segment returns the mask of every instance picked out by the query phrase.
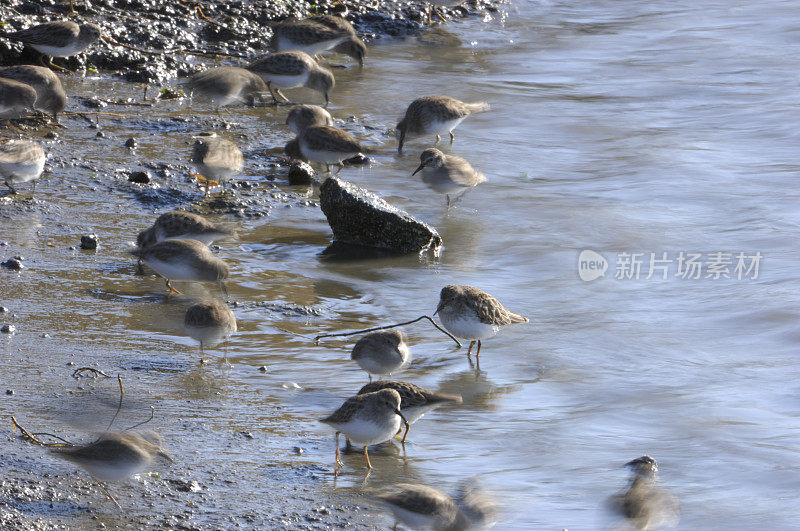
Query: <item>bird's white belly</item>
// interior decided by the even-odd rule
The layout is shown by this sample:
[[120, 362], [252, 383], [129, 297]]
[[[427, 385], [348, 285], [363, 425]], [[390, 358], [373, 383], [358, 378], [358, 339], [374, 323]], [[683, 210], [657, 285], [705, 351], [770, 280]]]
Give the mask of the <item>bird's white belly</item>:
[[205, 177], [214, 180], [227, 180], [238, 172], [236, 170], [228, 167], [199, 164], [197, 167], [199, 172]]
[[142, 471], [146, 468], [147, 463], [143, 461], [134, 463], [130, 462], [113, 464], [89, 462], [84, 462], [80, 465], [87, 470], [93, 477], [101, 481], [117, 482], [122, 481], [128, 478], [132, 475]]
[[213, 347], [217, 345], [228, 338], [232, 332], [229, 328], [222, 326], [213, 326], [203, 327], [185, 326], [185, 329], [188, 335], [194, 339], [200, 342], [203, 347]]
[[0, 164], [0, 175], [4, 176], [7, 180], [13, 184], [22, 183], [38, 178], [43, 170], [45, 161], [43, 157], [32, 164], [22, 164], [18, 163], [4, 164]]
[[443, 134], [451, 132], [454, 129], [463, 121], [465, 117], [461, 117], [453, 120], [441, 121], [436, 121], [432, 122], [428, 128], [427, 132], [432, 133], [439, 134]]
[[352, 442], [362, 446], [367, 446], [380, 443], [391, 439], [397, 432], [400, 428], [401, 421], [399, 416], [394, 415], [393, 421], [380, 425], [376, 423], [358, 418], [354, 418], [345, 425], [341, 426], [340, 431], [346, 435]]
[[304, 86], [310, 74], [306, 71], [301, 74], [295, 75], [282, 75], [278, 74], [258, 73], [266, 82], [270, 83], [273, 88], [282, 89], [289, 89]]
[[277, 43], [277, 47], [278, 51], [287, 51], [294, 50], [304, 52], [313, 57], [314, 55], [332, 48], [336, 46], [342, 39], [337, 39], [306, 44], [297, 44], [283, 36], [278, 38]]
[[466, 189], [466, 187], [457, 183], [448, 177], [446, 173], [443, 173], [435, 169], [425, 167], [422, 172], [422, 181], [435, 191], [442, 194], [453, 195]]
[[440, 319], [447, 330], [457, 337], [468, 340], [482, 340], [494, 336], [497, 332], [499, 328], [496, 326], [483, 323], [476, 317], [453, 316], [442, 312]]
[[171, 280], [196, 280], [198, 276], [196, 269], [184, 263], [175, 263], [152, 259], [143, 259], [144, 263], [146, 264], [164, 278]]
[[304, 157], [309, 160], [325, 164], [337, 164], [358, 154], [358, 152], [342, 152], [326, 150], [320, 150], [310, 149], [307, 144], [301, 141], [300, 144], [300, 150]]
[[425, 414], [429, 412], [437, 407], [437, 405], [429, 405], [418, 407], [407, 408], [403, 408], [401, 403], [401, 410], [404, 416], [409, 423], [412, 424], [421, 418]]
[[388, 362], [385, 359], [383, 362], [367, 357], [363, 357], [356, 360], [356, 362], [361, 369], [371, 374], [382, 375], [389, 374], [401, 368], [403, 364], [403, 360], [398, 358], [395, 362]]
[[396, 505], [387, 504], [387, 505], [394, 515], [396, 519], [412, 529], [419, 530], [432, 529], [437, 522], [434, 517], [420, 513], [413, 512], [406, 509], [395, 506]]

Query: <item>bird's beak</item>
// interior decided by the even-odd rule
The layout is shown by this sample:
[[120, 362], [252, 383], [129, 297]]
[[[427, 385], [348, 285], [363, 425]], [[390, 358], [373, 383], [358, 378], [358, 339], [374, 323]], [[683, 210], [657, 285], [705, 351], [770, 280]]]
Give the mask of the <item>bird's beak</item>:
[[400, 409], [395, 409], [395, 413], [400, 416], [400, 417], [403, 421], [405, 426], [408, 427], [409, 425], [408, 421], [407, 420], [401, 412]]
[[401, 131], [400, 134], [398, 149], [398, 153], [402, 152], [402, 150], [405, 138], [405, 131]]
[[441, 301], [440, 302], [438, 305], [436, 310], [433, 315], [435, 315], [440, 312], [443, 308], [444, 307], [444, 303], [445, 302]]
[[173, 457], [169, 452], [162, 450], [161, 449], [158, 453], [159, 456], [165, 459], [171, 463], [175, 461]]
[[421, 163], [417, 169], [412, 173], [412, 176], [415, 175], [424, 168], [425, 164], [423, 163]]
[[330, 102], [328, 93], [326, 92], [324, 93], [325, 101], [326, 102], [324, 107], [327, 108]]

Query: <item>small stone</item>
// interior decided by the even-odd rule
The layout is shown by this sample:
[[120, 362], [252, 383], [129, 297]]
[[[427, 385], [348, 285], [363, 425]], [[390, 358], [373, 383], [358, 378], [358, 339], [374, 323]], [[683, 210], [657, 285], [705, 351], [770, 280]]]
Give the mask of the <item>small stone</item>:
[[241, 431], [240, 434], [241, 435], [248, 439], [254, 439], [254, 435], [250, 432], [245, 431]]
[[0, 306], [0, 313], [10, 312], [9, 308], [2, 306]]
[[44, 138], [50, 140], [54, 140], [58, 138], [59, 136], [55, 131], [51, 131], [44, 135]]
[[268, 372], [268, 367], [266, 366], [261, 366], [257, 369], [261, 372], [264, 373]]
[[295, 161], [291, 165], [288, 171], [288, 180], [290, 185], [309, 185], [315, 173], [312, 167], [307, 163]]
[[0, 262], [0, 266], [12, 270], [20, 270], [24, 268], [24, 267], [18, 258], [11, 258], [1, 263]]
[[7, 389], [5, 393], [5, 394], [9, 396], [13, 396], [14, 395], [14, 391], [10, 389]]
[[24, 259], [24, 257], [20, 255], [16, 255], [12, 258], [18, 261], [23, 261]]
[[66, 363], [67, 366], [74, 366], [75, 364], [75, 362], [71, 361]]
[[370, 162], [370, 159], [363, 154], [360, 153], [355, 156], [350, 158], [343, 161], [344, 164], [349, 165], [362, 165]]
[[3, 324], [0, 328], [0, 333], [8, 334], [12, 334], [16, 331], [16, 327], [13, 325], [7, 324]]
[[104, 132], [102, 131], [98, 131], [95, 136], [97, 137], [95, 138], [104, 138], [106, 136]]
[[143, 184], [147, 184], [151, 182], [152, 178], [149, 172], [143, 171], [135, 171], [130, 174], [127, 181], [131, 182]]
[[132, 137], [127, 139], [124, 145], [127, 148], [133, 149], [136, 148], [136, 140]]
[[304, 450], [303, 448], [298, 446], [294, 446], [293, 449], [294, 454], [297, 455], [302, 455], [304, 454]]
[[80, 245], [82, 249], [89, 250], [93, 250], [97, 249], [98, 245], [98, 239], [96, 234], [91, 234], [87, 235], [83, 235], [81, 238], [81, 243]]
[[50, 334], [46, 333], [42, 333], [44, 334], [41, 334], [41, 338], [50, 338]]

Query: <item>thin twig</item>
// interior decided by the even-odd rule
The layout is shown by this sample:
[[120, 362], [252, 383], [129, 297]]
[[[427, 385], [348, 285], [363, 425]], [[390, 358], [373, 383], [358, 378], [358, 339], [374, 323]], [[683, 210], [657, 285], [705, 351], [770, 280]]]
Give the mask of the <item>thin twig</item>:
[[457, 344], [459, 348], [462, 346], [458, 339], [435, 323], [432, 318], [426, 315], [424, 315], [416, 319], [409, 321], [390, 325], [359, 330], [351, 332], [342, 333], [324, 334], [319, 335], [314, 338], [314, 343], [319, 344], [320, 338], [327, 337], [338, 337], [347, 336], [388, 329], [411, 324], [421, 320], [426, 319], [432, 323], [436, 328], [449, 337]]
[[61, 114], [68, 115], [77, 115], [82, 117], [88, 120], [87, 116], [91, 115], [98, 116], [108, 116], [120, 118], [125, 118], [125, 116], [120, 114], [115, 113], [101, 112], [85, 112], [81, 111], [75, 112], [69, 112], [65, 111]]
[[111, 377], [105, 373], [101, 370], [90, 367], [81, 367], [72, 372], [72, 377], [76, 379], [82, 376], [84, 371], [93, 373], [93, 378], [97, 378], [98, 376], [102, 376], [107, 378]]
[[108, 432], [112, 426], [116, 419], [121, 409], [123, 400], [124, 391], [121, 377], [119, 374], [117, 375], [120, 392], [120, 396], [118, 405], [117, 409], [108, 426], [105, 431]]
[[154, 416], [154, 407], [150, 406], [151, 410], [151, 414], [149, 418], [146, 420], [142, 422], [136, 424], [123, 430], [124, 431], [128, 431], [141, 426], [148, 423], [153, 420]]
[[[13, 424], [12, 433], [14, 429], [19, 429], [22, 436], [24, 438], [35, 444], [46, 447], [59, 447], [74, 446], [73, 444], [58, 436], [47, 433], [30, 433], [17, 422], [16, 418], [12, 415], [11, 419]], [[38, 439], [35, 435], [44, 435], [65, 441], [64, 443], [46, 443]]]
[[32, 434], [32, 435], [39, 436], [48, 436], [61, 441], [67, 445], [71, 447], [75, 445], [69, 441], [59, 436], [45, 432], [37, 432]]

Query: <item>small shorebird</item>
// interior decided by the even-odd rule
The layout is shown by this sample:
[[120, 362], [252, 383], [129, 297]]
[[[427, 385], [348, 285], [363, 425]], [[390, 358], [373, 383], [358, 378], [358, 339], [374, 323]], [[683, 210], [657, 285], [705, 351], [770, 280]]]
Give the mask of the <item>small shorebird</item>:
[[243, 157], [242, 153], [236, 144], [226, 139], [219, 137], [214, 133], [195, 137], [191, 158], [201, 175], [195, 174], [199, 181], [204, 180], [205, 195], [208, 196], [210, 186], [220, 185], [224, 192], [224, 181], [243, 169]]
[[292, 107], [289, 112], [285, 122], [297, 136], [307, 127], [324, 125], [329, 126], [333, 126], [333, 119], [327, 110], [319, 106], [315, 105], [300, 104]]
[[0, 78], [14, 80], [31, 86], [36, 92], [35, 108], [50, 114], [55, 122], [58, 115], [66, 106], [67, 96], [59, 77], [49, 69], [41, 66], [29, 65], [20, 65], [0, 68]]
[[81, 446], [60, 448], [52, 450], [55, 455], [80, 466], [88, 472], [97, 480], [105, 494], [120, 508], [119, 503], [107, 490], [103, 483], [121, 481], [126, 479], [145, 470], [153, 461], [157, 457], [162, 457], [172, 462], [171, 456], [164, 450], [162, 438], [156, 433], [150, 430], [104, 433], [97, 441]]
[[[184, 326], [188, 335], [200, 343], [201, 357], [203, 363], [204, 347], [213, 347], [226, 340], [237, 330], [237, 324], [235, 316], [229, 306], [223, 301], [213, 299], [198, 302], [189, 307], [185, 315]], [[224, 360], [227, 364], [227, 347]]]
[[333, 126], [312, 126], [306, 128], [293, 140], [286, 144], [285, 152], [290, 157], [324, 164], [330, 173], [330, 165], [335, 164], [339, 167], [336, 173], [338, 174], [344, 166], [342, 162], [359, 154], [368, 151], [358, 141], [346, 132]]
[[22, 132], [12, 125], [9, 120], [22, 117], [34, 111], [35, 104], [37, 96], [35, 89], [29, 85], [15, 80], [0, 78], [0, 120], [6, 120], [7, 127], [19, 133]]
[[156, 220], [151, 227], [139, 233], [136, 244], [141, 248], [145, 248], [167, 239], [175, 238], [196, 240], [207, 245], [221, 239], [232, 237], [234, 233], [221, 225], [213, 223], [196, 214], [177, 210], [162, 214]]
[[188, 91], [196, 92], [210, 101], [220, 117], [225, 122], [220, 113], [222, 107], [230, 104], [248, 101], [268, 91], [268, 87], [261, 78], [246, 69], [237, 67], [216, 67], [195, 74], [180, 85], [187, 87]]
[[436, 134], [436, 143], [440, 142], [440, 134], [449, 133], [452, 145], [455, 137], [452, 132], [466, 117], [473, 113], [487, 111], [490, 107], [487, 102], [465, 103], [450, 97], [442, 96], [429, 96], [414, 100], [407, 108], [404, 118], [398, 123], [396, 128], [399, 139], [398, 151], [401, 151], [406, 138], [430, 134]]
[[339, 467], [343, 466], [340, 456], [339, 441], [339, 436], [342, 432], [346, 438], [363, 447], [363, 453], [368, 468], [372, 469], [367, 450], [368, 445], [376, 444], [389, 440], [400, 430], [401, 422], [408, 424], [400, 409], [401, 399], [397, 391], [389, 388], [376, 392], [358, 395], [347, 399], [341, 407], [329, 416], [319, 420], [333, 427], [336, 431], [335, 437], [336, 445], [336, 462]]
[[34, 193], [36, 180], [42, 173], [46, 159], [44, 151], [39, 144], [26, 140], [12, 140], [0, 144], [0, 176], [15, 195], [17, 191], [12, 185], [32, 181]]
[[348, 21], [341, 17], [333, 15], [314, 15], [307, 19], [336, 30], [349, 34], [351, 38], [342, 42], [333, 48], [331, 51], [347, 55], [359, 62], [359, 66], [363, 67], [363, 62], [367, 52], [366, 44], [358, 37], [354, 28]]
[[[79, 53], [83, 51], [100, 38], [102, 32], [98, 26], [90, 23], [78, 24], [71, 21], [55, 21], [37, 25], [15, 32], [1, 32], [0, 37], [20, 42], [36, 50], [45, 56], [54, 57], [68, 57]], [[54, 64], [50, 60], [50, 65], [60, 69]]]
[[329, 71], [319, 66], [307, 53], [300, 51], [286, 51], [270, 54], [246, 66], [248, 70], [260, 76], [266, 83], [271, 95], [276, 103], [278, 95], [285, 101], [289, 101], [279, 90], [304, 86], [318, 91], [324, 96], [327, 108], [329, 101], [329, 93], [335, 85], [334, 75]]
[[168, 295], [180, 292], [171, 286], [170, 280], [189, 281], [203, 281], [219, 283], [222, 290], [227, 294], [227, 290], [223, 281], [229, 277], [229, 269], [226, 263], [213, 255], [207, 246], [198, 241], [190, 239], [168, 239], [144, 249], [136, 249], [131, 252], [163, 278], [169, 291]]
[[406, 335], [400, 329], [389, 330], [370, 333], [364, 336], [357, 341], [352, 350], [351, 359], [357, 363], [361, 369], [367, 372], [371, 382], [373, 373], [379, 376], [390, 375], [410, 362], [411, 355], [406, 340]]
[[447, 285], [440, 291], [440, 300], [436, 311], [444, 327], [456, 337], [471, 341], [468, 351], [468, 358], [473, 347], [477, 341], [476, 359], [480, 356], [481, 340], [494, 336], [498, 331], [500, 327], [510, 324], [528, 322], [527, 318], [509, 311], [495, 298], [482, 290], [466, 285]]
[[432, 392], [408, 382], [398, 381], [377, 381], [365, 385], [359, 390], [358, 395], [386, 389], [393, 389], [398, 392], [401, 398], [400, 409], [408, 423], [402, 441], [404, 443], [411, 425], [427, 413], [445, 404], [455, 404], [462, 403], [462, 396]]
[[437, 192], [445, 194], [448, 208], [451, 204], [450, 195], [460, 193], [454, 201], [459, 199], [468, 189], [486, 181], [486, 177], [481, 173], [477, 171], [463, 158], [445, 154], [436, 148], [428, 148], [421, 153], [420, 158], [421, 162], [412, 175], [422, 172], [422, 180], [431, 188]]
[[680, 516], [679, 503], [677, 497], [667, 490], [657, 486], [657, 472], [658, 468], [656, 460], [648, 455], [644, 455], [625, 464], [632, 470], [631, 484], [626, 492], [612, 496], [609, 500], [609, 507], [618, 514], [624, 517], [628, 523], [638, 529], [654, 529], [662, 527], [673, 527], [677, 525]]
[[465, 530], [471, 528], [471, 523], [467, 517], [459, 508], [451, 496], [437, 489], [419, 484], [397, 483], [390, 487], [372, 492], [372, 496], [385, 504], [388, 509], [393, 513], [396, 521], [394, 528], [401, 522], [411, 529], [429, 529], [437, 531], [456, 531]]

